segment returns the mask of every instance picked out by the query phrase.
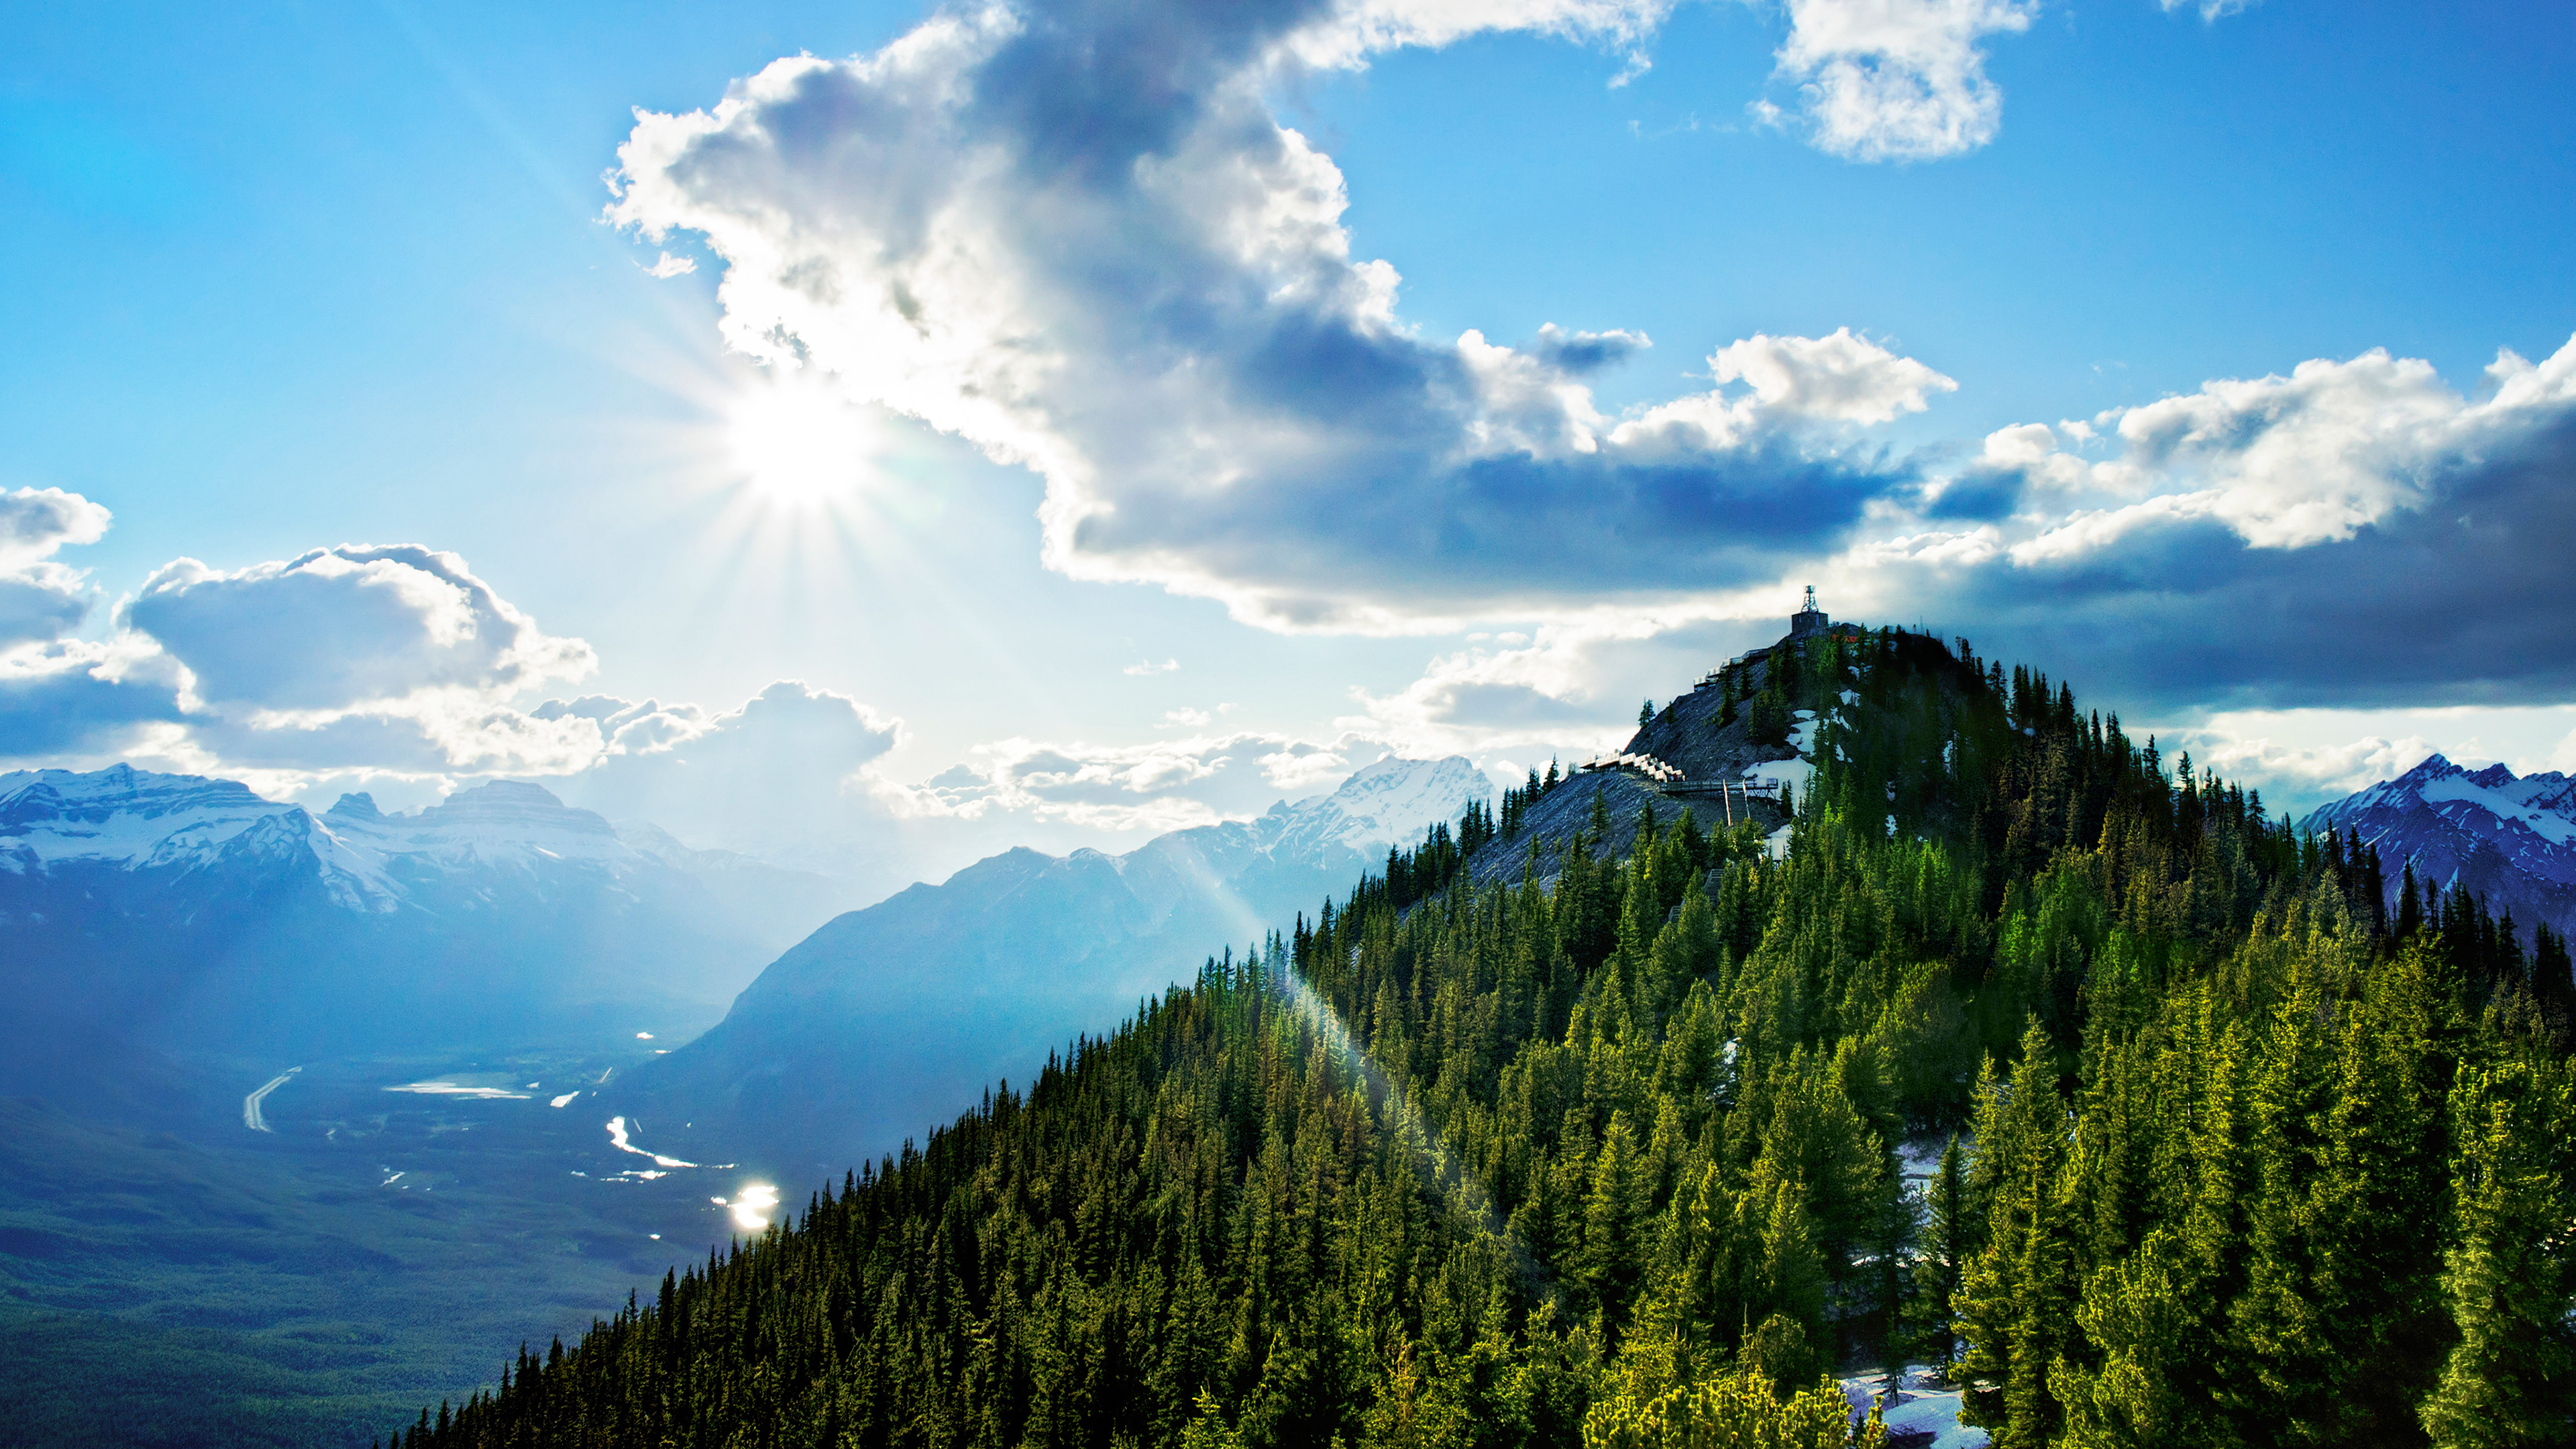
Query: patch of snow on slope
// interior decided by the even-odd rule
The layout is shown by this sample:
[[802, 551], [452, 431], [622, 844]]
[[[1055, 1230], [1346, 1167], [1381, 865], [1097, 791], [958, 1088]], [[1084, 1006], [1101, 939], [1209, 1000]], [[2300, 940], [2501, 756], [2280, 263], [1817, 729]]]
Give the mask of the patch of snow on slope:
[[2576, 820], [2554, 811], [2534, 808], [2505, 790], [2473, 783], [2474, 776], [2454, 775], [2428, 783], [2420, 788], [2419, 797], [2428, 803], [2458, 801], [2481, 807], [2502, 821], [2517, 823], [2557, 845], [2564, 845], [2576, 839]]
[[[1902, 1402], [1886, 1405], [1881, 1419], [1891, 1439], [1899, 1435], [1931, 1435], [1934, 1449], [1980, 1449], [1990, 1441], [1986, 1430], [1957, 1422], [1962, 1403], [1959, 1387], [1934, 1380], [1927, 1365], [1909, 1364], [1903, 1372], [1896, 1397]], [[1885, 1388], [1884, 1378], [1873, 1376], [1841, 1380], [1845, 1396], [1852, 1406], [1856, 1425]]]

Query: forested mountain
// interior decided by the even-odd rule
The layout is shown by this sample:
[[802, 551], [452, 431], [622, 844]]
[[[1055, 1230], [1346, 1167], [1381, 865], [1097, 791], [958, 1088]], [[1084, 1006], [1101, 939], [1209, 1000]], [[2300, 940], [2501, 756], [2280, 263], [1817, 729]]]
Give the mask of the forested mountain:
[[264, 799], [237, 782], [115, 768], [84, 774], [53, 770], [0, 774], [0, 1087], [60, 1091], [68, 1074], [124, 1072], [128, 1053], [170, 1051], [297, 1058], [327, 1053], [653, 1026], [667, 1031], [709, 1021], [769, 956], [831, 912], [841, 895], [832, 882], [713, 852], [690, 852], [648, 826], [629, 834], [531, 784], [492, 782], [411, 814], [385, 814], [366, 795], [347, 795], [323, 815]]
[[828, 922], [760, 974], [713, 1030], [631, 1075], [608, 1097], [662, 1148], [687, 1158], [724, 1157], [809, 1179], [889, 1149], [972, 1102], [999, 1078], [1026, 1077], [1049, 1047], [1115, 1022], [1176, 981], [1188, 979], [1210, 941], [1257, 938], [1270, 923], [1355, 881], [1393, 845], [1488, 802], [1492, 786], [1468, 760], [1379, 760], [1328, 793], [1278, 805], [1255, 819], [1172, 831], [1118, 857], [1084, 849], [1062, 858], [1018, 848]]
[[[636, 1300], [575, 1344], [520, 1355], [493, 1390], [422, 1415], [400, 1444], [975, 1445], [1829, 1445], [1856, 1435], [1827, 1367], [1929, 1356], [1967, 1383], [1966, 1413], [2002, 1446], [2566, 1443], [2576, 1379], [2567, 1222], [2576, 1187], [2576, 1107], [2565, 1057], [2576, 983], [2554, 932], [2528, 950], [2465, 894], [2417, 891], [2383, 911], [2383, 861], [2345, 837], [2267, 820], [2257, 797], [2130, 740], [2047, 679], [1917, 635], [1885, 631], [1794, 640], [1718, 682], [1727, 714], [1785, 738], [1808, 710], [1810, 765], [1777, 848], [1766, 819], [1711, 833], [1665, 804], [1621, 822], [1591, 775], [1579, 841], [1551, 851], [1533, 824], [1575, 797], [1542, 782], [1431, 836], [1346, 897], [1266, 935], [918, 1143], [832, 1182], [785, 1224]], [[1897, 1149], [1909, 1141], [1938, 1155], [1923, 1190], [1907, 1192]]]
[[2545, 923], [2561, 936], [2576, 929], [2576, 783], [2558, 771], [2519, 777], [2501, 763], [2473, 772], [2435, 754], [2397, 779], [2385, 781], [2314, 811], [2302, 824], [2316, 832], [2335, 829], [2374, 848], [2389, 865], [2388, 902], [2392, 908], [2409, 875], [2448, 891], [2464, 890], [2484, 897], [2497, 915], [2511, 914], [2524, 928]]

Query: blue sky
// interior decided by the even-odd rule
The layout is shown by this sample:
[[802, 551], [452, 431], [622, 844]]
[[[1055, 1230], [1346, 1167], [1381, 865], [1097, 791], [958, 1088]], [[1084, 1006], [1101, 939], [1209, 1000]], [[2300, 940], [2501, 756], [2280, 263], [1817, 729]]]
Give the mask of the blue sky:
[[[1313, 789], [1382, 751], [1461, 751], [1496, 769], [1616, 742], [1637, 703], [1770, 636], [1799, 582], [1859, 617], [1935, 624], [2048, 667], [2294, 801], [2368, 782], [2430, 747], [2527, 769], [2576, 766], [2576, 661], [2564, 584], [2574, 442], [2576, 23], [2561, 6], [1870, 0], [1279, 4], [1224, 13], [1106, 1], [985, 11], [886, 6], [61, 7], [16, 18], [0, 66], [0, 320], [0, 490], [9, 491], [0, 747], [16, 764], [136, 761], [241, 775], [275, 792], [418, 803], [465, 779], [512, 773], [715, 844], [786, 835], [860, 873], [909, 877], [1010, 842], [1109, 844]], [[823, 59], [701, 125], [733, 86], [798, 53]]]

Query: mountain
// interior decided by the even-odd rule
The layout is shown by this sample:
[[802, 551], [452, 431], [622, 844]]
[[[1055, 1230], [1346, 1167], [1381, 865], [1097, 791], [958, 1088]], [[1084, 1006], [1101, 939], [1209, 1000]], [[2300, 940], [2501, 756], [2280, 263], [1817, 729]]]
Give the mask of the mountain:
[[[2472, 902], [2446, 903], [2441, 927], [2381, 920], [2348, 857], [2264, 813], [2252, 791], [2164, 761], [2042, 674], [1992, 667], [1925, 634], [1802, 631], [1649, 749], [1435, 829], [1314, 918], [1199, 972], [878, 1163], [763, 1188], [804, 1211], [618, 1308], [563, 1354], [522, 1352], [462, 1407], [421, 1413], [395, 1449], [576, 1442], [1325, 1446], [2304, 1444], [2569, 1443], [2576, 1402], [2566, 1351], [2576, 1287], [2563, 1236], [2576, 1189], [2576, 978], [2554, 936], [2521, 953]], [[1795, 821], [1694, 829], [1717, 780], [1676, 761], [1741, 718], [1767, 759], [1725, 761], [1794, 783]], [[782, 962], [744, 1000], [800, 984], [819, 1013], [914, 959], [957, 967], [936, 937], [880, 932], [873, 957]], [[1003, 860], [980, 883], [1004, 893], [1119, 864]], [[1613, 790], [1655, 805], [1611, 849]], [[1578, 814], [1541, 884], [1539, 826]], [[1031, 984], [1089, 967], [1002, 961]]]
[[1103, 1030], [1173, 981], [1189, 979], [1208, 955], [1249, 944], [1383, 864], [1386, 850], [1486, 800], [1491, 785], [1466, 759], [1382, 760], [1354, 774], [1332, 793], [1277, 805], [1258, 818], [1169, 832], [1119, 857], [1085, 849], [1060, 857], [1018, 848], [828, 922], [763, 971], [708, 1033], [630, 1075], [610, 1106], [626, 1111], [659, 1152], [737, 1157], [803, 1176], [887, 1151], [924, 1123], [954, 1115], [999, 1077], [1021, 1073], [1079, 1033]]
[[410, 814], [384, 814], [366, 794], [345, 795], [323, 815], [265, 799], [238, 782], [117, 767], [88, 774], [48, 769], [0, 775], [0, 1008], [0, 1045], [12, 1046], [0, 1082], [56, 1082], [68, 1058], [95, 1060], [104, 1048], [288, 1057], [647, 1025], [663, 1030], [709, 1020], [764, 960], [834, 905], [838, 889], [820, 878], [686, 850], [648, 827], [617, 828], [531, 784], [496, 781]]
[[2409, 863], [2419, 880], [2484, 896], [2493, 912], [2509, 911], [2522, 928], [2545, 922], [2562, 935], [2576, 928], [2576, 781], [2557, 771], [2518, 777], [2501, 763], [2472, 772], [2437, 753], [2395, 780], [2384, 781], [2312, 812], [2302, 826], [2317, 833], [2332, 826], [2379, 850], [2393, 904]]

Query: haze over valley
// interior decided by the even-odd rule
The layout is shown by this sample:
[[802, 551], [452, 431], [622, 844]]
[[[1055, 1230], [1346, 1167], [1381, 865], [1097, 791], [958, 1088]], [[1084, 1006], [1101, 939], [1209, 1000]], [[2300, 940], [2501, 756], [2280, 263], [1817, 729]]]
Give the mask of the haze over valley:
[[12, 14], [0, 55], [0, 641], [0, 1446], [972, 1445], [1150, 1449], [2516, 1445], [2576, 1442], [2576, 783], [2576, 29], [2530, 5], [2318, 7], [2303, 0], [1045, 0], [178, 8], [109, 1]]

